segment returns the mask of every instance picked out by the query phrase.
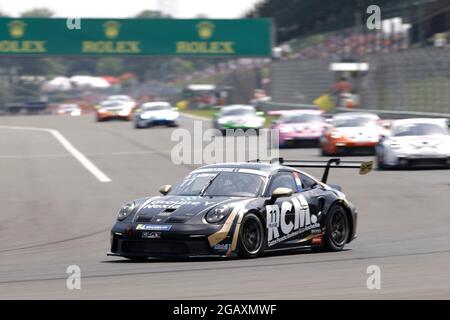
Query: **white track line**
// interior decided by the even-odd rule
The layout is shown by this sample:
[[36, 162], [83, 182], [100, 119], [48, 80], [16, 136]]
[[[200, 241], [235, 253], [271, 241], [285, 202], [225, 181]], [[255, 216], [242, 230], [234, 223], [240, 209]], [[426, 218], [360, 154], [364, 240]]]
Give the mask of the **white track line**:
[[112, 180], [107, 176], [98, 168], [85, 156], [79, 151], [58, 131], [54, 129], [46, 128], [25, 127], [11, 126], [0, 126], [0, 129], [26, 130], [35, 131], [46, 132], [51, 134], [78, 162], [101, 182], [111, 182]]

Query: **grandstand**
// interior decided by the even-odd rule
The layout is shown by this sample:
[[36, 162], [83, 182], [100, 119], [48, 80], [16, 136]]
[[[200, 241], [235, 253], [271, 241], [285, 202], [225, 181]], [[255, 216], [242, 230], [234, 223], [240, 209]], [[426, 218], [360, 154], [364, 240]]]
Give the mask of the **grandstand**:
[[350, 0], [328, 1], [327, 2], [310, 0], [264, 0], [254, 5], [256, 6], [245, 15], [249, 17], [266, 17], [273, 18], [276, 26], [277, 43], [283, 43], [292, 39], [354, 27], [359, 27], [365, 22], [366, 8], [371, 5], [376, 4], [381, 8], [382, 19], [388, 19], [400, 16], [404, 22], [412, 25], [411, 36], [412, 43], [421, 42], [435, 34], [450, 31], [450, 5], [448, 0], [379, 0], [375, 2], [367, 0]]

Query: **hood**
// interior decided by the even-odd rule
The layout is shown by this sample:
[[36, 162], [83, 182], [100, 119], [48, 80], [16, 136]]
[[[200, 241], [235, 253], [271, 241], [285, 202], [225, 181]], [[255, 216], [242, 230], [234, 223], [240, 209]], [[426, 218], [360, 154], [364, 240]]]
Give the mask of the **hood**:
[[342, 135], [351, 139], [361, 139], [365, 138], [370, 139], [378, 139], [380, 134], [381, 134], [381, 128], [373, 126], [367, 127], [368, 126], [364, 127], [347, 127], [333, 128], [332, 131], [335, 132], [339, 133]]
[[169, 196], [150, 198], [140, 205], [134, 219], [136, 222], [167, 223], [183, 223], [196, 216], [204, 214], [211, 209], [218, 205], [232, 202], [236, 200], [228, 197], [210, 197], [188, 196]]
[[324, 124], [320, 122], [311, 122], [309, 123], [282, 123], [278, 126], [281, 128], [288, 128], [292, 130], [301, 131], [322, 131], [324, 127]]
[[151, 110], [147, 111], [144, 111], [140, 114], [154, 117], [160, 117], [174, 114], [175, 112], [176, 111], [168, 110]]
[[219, 121], [225, 123], [241, 124], [245, 124], [256, 119], [260, 119], [261, 118], [255, 115], [246, 115], [244, 116], [225, 116], [220, 118]]
[[391, 142], [400, 144], [401, 145], [407, 146], [407, 145], [415, 147], [434, 147], [438, 145], [440, 145], [444, 142], [450, 140], [450, 136], [440, 135], [430, 135], [428, 136], [407, 136], [393, 137], [391, 138]]

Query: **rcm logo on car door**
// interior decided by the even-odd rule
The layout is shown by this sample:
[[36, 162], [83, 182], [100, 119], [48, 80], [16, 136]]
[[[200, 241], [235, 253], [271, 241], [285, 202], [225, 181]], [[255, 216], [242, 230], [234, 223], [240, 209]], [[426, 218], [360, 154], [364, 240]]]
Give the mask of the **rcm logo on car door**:
[[310, 213], [309, 205], [306, 199], [303, 195], [296, 195], [288, 201], [284, 201], [280, 204], [267, 205], [266, 208], [268, 235], [268, 245], [269, 247], [299, 235], [311, 229], [319, 228], [320, 224], [317, 221], [317, 216]]

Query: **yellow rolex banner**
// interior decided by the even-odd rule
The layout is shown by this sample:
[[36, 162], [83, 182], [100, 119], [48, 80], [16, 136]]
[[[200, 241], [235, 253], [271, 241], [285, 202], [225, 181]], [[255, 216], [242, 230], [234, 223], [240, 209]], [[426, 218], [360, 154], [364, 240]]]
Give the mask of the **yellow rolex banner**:
[[335, 104], [330, 95], [326, 94], [324, 94], [314, 100], [313, 103], [321, 109], [325, 111], [329, 111], [335, 107]]

